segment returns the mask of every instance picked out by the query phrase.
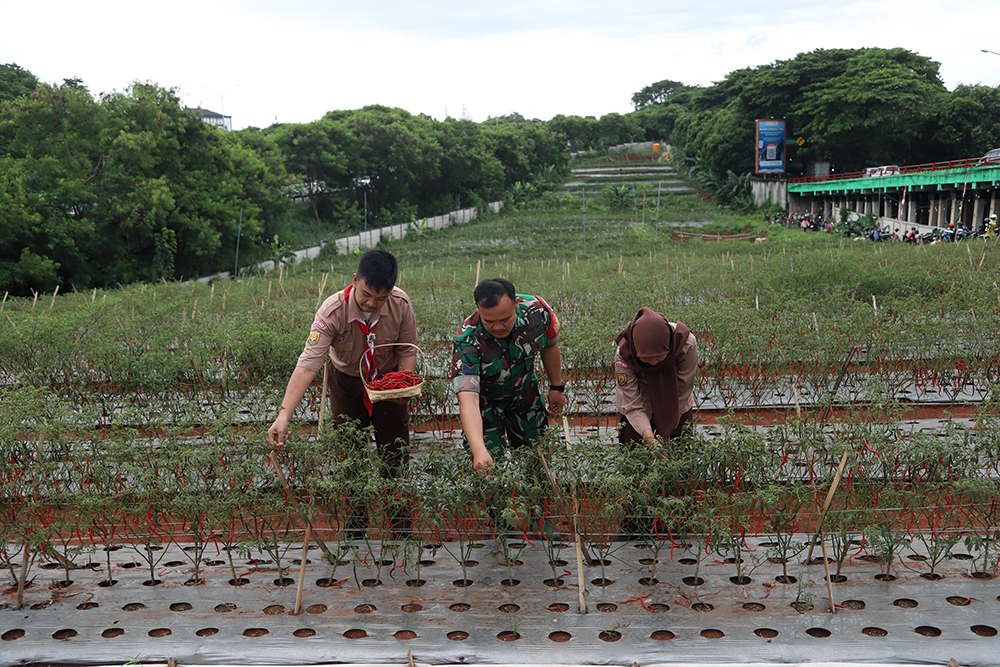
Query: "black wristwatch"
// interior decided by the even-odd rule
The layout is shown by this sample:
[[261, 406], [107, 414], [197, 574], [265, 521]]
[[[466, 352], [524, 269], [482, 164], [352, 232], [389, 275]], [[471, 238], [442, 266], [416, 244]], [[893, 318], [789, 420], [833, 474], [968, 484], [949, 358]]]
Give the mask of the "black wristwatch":
[[566, 384], [564, 383], [559, 385], [551, 384], [550, 383], [549, 389], [550, 391], [554, 391], [565, 392]]

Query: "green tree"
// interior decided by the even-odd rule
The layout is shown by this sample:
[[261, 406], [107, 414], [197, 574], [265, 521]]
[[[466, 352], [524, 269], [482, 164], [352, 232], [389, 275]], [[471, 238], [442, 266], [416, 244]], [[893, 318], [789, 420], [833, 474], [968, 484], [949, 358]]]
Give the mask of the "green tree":
[[504, 170], [498, 158], [492, 153], [480, 126], [470, 121], [450, 118], [433, 125], [434, 135], [441, 148], [439, 177], [429, 184], [420, 200], [431, 213], [442, 213], [464, 205], [477, 204], [498, 197], [503, 186]]
[[980, 85], [959, 85], [949, 95], [940, 108], [927, 144], [927, 153], [921, 156], [920, 161], [982, 156], [986, 151], [1000, 146], [1000, 88]]
[[423, 188], [437, 179], [440, 174], [441, 146], [437, 141], [432, 127], [433, 121], [412, 115], [402, 109], [373, 105], [354, 112], [330, 112], [326, 117], [332, 120], [343, 119], [355, 138], [357, 149], [356, 158], [352, 165], [351, 177], [357, 186], [360, 200], [367, 190], [367, 207], [373, 219], [391, 219], [393, 209], [402, 210], [418, 202]]
[[31, 93], [38, 85], [39, 81], [33, 74], [13, 63], [0, 65], [0, 105]]
[[309, 200], [317, 225], [320, 225], [320, 202], [327, 199], [334, 193], [351, 185], [352, 157], [357, 153], [357, 142], [345, 122], [324, 118], [310, 123], [281, 126], [274, 136], [285, 157], [288, 169], [298, 182], [293, 186]]
[[568, 164], [568, 152], [564, 143], [559, 136], [540, 123], [529, 122], [521, 123], [508, 123], [493, 125], [485, 124], [481, 127], [493, 153], [504, 167], [504, 182], [508, 188], [518, 181], [529, 183], [534, 180], [532, 176], [551, 164], [557, 171], [564, 171]]
[[909, 51], [898, 49], [863, 49], [842, 60], [837, 75], [803, 88], [801, 101], [794, 108], [792, 116], [799, 133], [810, 137], [812, 155], [829, 158], [842, 170], [855, 170], [871, 164], [910, 163], [913, 149], [946, 93], [938, 73], [939, 64]]
[[52, 288], [53, 271], [59, 285], [80, 287], [200, 275], [231, 266], [241, 216], [247, 251], [268, 242], [263, 219], [276, 217], [283, 208], [284, 162], [273, 141], [255, 132], [228, 133], [204, 124], [181, 105], [174, 91], [148, 83], [136, 83], [131, 88], [95, 100], [82, 88], [42, 85], [31, 95], [8, 103], [0, 114], [0, 133], [10, 137], [6, 156], [0, 157], [1, 219], [5, 242], [0, 252], [0, 288], [20, 293]]
[[688, 88], [683, 83], [667, 79], [649, 85], [633, 95], [632, 100], [633, 107], [638, 110], [651, 105], [661, 105], [668, 101], [674, 94]]
[[832, 160], [839, 170], [855, 170], [871, 164], [910, 163], [933, 152], [927, 140], [947, 96], [934, 61], [904, 49], [862, 49], [821, 49], [756, 68], [745, 68], [731, 72], [721, 81], [705, 89], [685, 88], [671, 94], [659, 108], [676, 109], [672, 128], [674, 142], [683, 147], [687, 156], [697, 156], [711, 183], [729, 181], [728, 171], [737, 178], [751, 170], [754, 120], [764, 118], [786, 118], [789, 131], [807, 138], [807, 147], [795, 154], [802, 158]]
[[644, 138], [644, 133], [635, 116], [628, 114], [609, 113], [598, 119], [595, 129], [598, 145], [604, 147], [633, 142]]
[[88, 91], [88, 88], [84, 84], [82, 79], [78, 77], [73, 77], [69, 78], [63, 78], [63, 87], [71, 88], [78, 90]]
[[[42, 85], [30, 97], [22, 97], [8, 104], [0, 114], [0, 135], [8, 136], [7, 155], [0, 157], [0, 199], [6, 204], [0, 207], [0, 226], [6, 242], [0, 248], [0, 263], [13, 272], [5, 276], [9, 283], [0, 282], [0, 288], [20, 294], [30, 293], [30, 289], [49, 290], [60, 284], [90, 285], [100, 268], [91, 265], [85, 249], [95, 233], [94, 214], [99, 201], [94, 185], [104, 161], [99, 139], [107, 120], [103, 108], [85, 91]], [[53, 270], [58, 272], [58, 280], [53, 284]], [[22, 269], [13, 269], [11, 264], [21, 264]]]
[[597, 121], [595, 117], [567, 116], [560, 114], [547, 121], [546, 126], [552, 131], [564, 139], [569, 149], [574, 151], [589, 150], [596, 146], [596, 127]]

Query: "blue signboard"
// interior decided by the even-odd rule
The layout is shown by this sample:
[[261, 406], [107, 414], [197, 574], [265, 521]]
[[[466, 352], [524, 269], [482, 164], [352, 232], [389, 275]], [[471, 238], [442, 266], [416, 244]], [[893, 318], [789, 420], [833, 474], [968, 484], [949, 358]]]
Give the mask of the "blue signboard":
[[770, 173], [781, 174], [785, 173], [785, 120], [757, 120], [756, 143], [756, 174], [766, 174]]

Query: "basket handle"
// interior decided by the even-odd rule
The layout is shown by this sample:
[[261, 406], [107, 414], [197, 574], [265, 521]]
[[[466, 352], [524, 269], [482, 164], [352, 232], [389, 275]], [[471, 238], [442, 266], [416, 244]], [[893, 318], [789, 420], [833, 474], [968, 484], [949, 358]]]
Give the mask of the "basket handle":
[[[374, 350], [382, 347], [395, 346], [409, 346], [415, 348], [419, 356], [423, 354], [423, 353], [420, 347], [414, 343], [400, 342], [396, 342], [394, 343], [385, 343], [376, 345], [372, 347], [373, 353]], [[367, 385], [363, 369], [363, 365], [367, 350], [359, 357], [359, 375], [362, 379], [365, 385]]]

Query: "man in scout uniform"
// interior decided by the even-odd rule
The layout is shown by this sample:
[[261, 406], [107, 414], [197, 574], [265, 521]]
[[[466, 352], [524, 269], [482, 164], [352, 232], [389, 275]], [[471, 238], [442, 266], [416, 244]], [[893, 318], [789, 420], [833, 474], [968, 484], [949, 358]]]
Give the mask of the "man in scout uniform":
[[[486, 471], [504, 450], [503, 437], [512, 449], [539, 441], [544, 434], [548, 414], [560, 413], [565, 403], [558, 338], [560, 325], [553, 311], [540, 297], [516, 294], [513, 283], [501, 278], [483, 280], [473, 292], [477, 311], [465, 320], [455, 339], [453, 360], [450, 375], [459, 400], [460, 416], [467, 445], [472, 452], [474, 469]], [[536, 353], [541, 357], [543, 367], [549, 381], [548, 412], [541, 397], [534, 365]]]
[[381, 249], [372, 249], [363, 254], [351, 285], [327, 298], [317, 311], [306, 343], [287, 386], [278, 415], [267, 434], [271, 445], [282, 445], [287, 438], [289, 420], [327, 357], [331, 410], [337, 425], [349, 420], [357, 420], [365, 427], [374, 425], [376, 443], [386, 471], [394, 474], [402, 468], [409, 445], [409, 432], [407, 399], [385, 400], [372, 404], [366, 393], [360, 372], [370, 382], [378, 376], [396, 369], [416, 371], [416, 347], [407, 345], [384, 345], [388, 343], [417, 343], [417, 332], [414, 314], [408, 295], [394, 286], [398, 273], [397, 261], [391, 253]]

